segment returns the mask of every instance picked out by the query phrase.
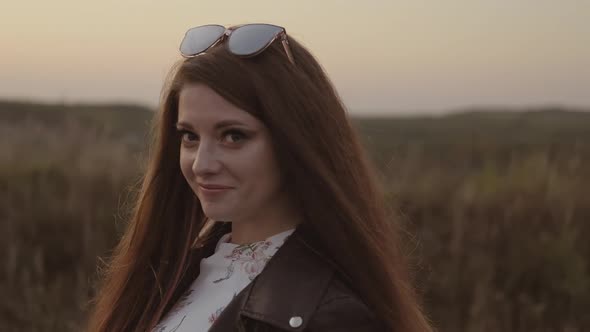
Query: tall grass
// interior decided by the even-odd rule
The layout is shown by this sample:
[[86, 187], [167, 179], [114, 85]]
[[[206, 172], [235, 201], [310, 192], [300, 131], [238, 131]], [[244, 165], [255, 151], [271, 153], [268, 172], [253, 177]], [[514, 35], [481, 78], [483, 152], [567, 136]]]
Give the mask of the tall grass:
[[0, 128], [2, 147], [0, 174], [0, 257], [1, 267], [0, 292], [3, 296], [0, 313], [0, 325], [3, 331], [76, 331], [79, 327], [86, 303], [92, 291], [90, 286], [95, 275], [98, 256], [107, 257], [122, 229], [125, 212], [125, 203], [132, 194], [131, 187], [139, 174], [139, 155], [134, 148], [111, 139], [106, 134], [75, 122], [64, 122], [59, 128], [49, 128], [35, 121], [28, 121], [16, 127], [4, 125]]
[[[408, 230], [407, 249], [417, 263], [416, 276], [427, 312], [441, 331], [590, 331], [590, 243], [590, 141], [578, 127], [590, 126], [587, 120], [551, 123], [544, 113], [543, 120], [511, 122], [518, 114], [490, 120], [472, 115], [446, 118], [378, 121], [355, 120], [367, 147], [378, 166], [392, 203], [399, 207]], [[143, 164], [148, 113], [111, 108], [84, 112], [55, 106], [50, 110], [15, 104], [0, 110], [0, 290], [0, 325], [3, 331], [78, 331], [85, 318], [100, 260], [108, 258], [123, 228]], [[496, 123], [479, 131], [470, 130], [483, 121]], [[15, 115], [14, 108], [23, 111]]]

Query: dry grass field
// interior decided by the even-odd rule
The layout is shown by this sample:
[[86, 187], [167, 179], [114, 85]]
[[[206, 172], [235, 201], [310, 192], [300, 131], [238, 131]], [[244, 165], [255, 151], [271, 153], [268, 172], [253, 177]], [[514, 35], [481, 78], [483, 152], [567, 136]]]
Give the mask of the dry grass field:
[[[568, 331], [590, 331], [590, 126], [590, 112], [555, 109], [513, 111], [481, 110], [437, 117], [381, 118], [353, 118], [354, 122], [388, 189], [391, 204], [399, 208], [401, 221], [408, 230], [407, 247], [416, 265], [416, 275], [427, 312], [440, 331]], [[13, 102], [0, 102], [0, 316], [1, 331], [78, 331], [85, 315], [100, 259], [106, 259], [121, 233], [142, 169], [147, 139], [147, 128], [153, 114], [150, 110], [128, 105], [48, 105]]]

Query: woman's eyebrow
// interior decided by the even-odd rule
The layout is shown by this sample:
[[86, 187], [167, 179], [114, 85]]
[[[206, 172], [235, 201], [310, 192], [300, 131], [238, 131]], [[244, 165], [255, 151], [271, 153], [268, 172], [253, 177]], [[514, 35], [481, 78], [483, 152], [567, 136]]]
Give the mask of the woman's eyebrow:
[[245, 125], [245, 124], [237, 120], [225, 120], [218, 122], [214, 127], [216, 130], [219, 129], [227, 127], [233, 125]]
[[[214, 129], [217, 130], [233, 125], [243, 125], [245, 126], [246, 124], [237, 120], [223, 120], [215, 124]], [[178, 127], [184, 127], [193, 130], [193, 128], [191, 124], [183, 121], [179, 121], [176, 125]]]

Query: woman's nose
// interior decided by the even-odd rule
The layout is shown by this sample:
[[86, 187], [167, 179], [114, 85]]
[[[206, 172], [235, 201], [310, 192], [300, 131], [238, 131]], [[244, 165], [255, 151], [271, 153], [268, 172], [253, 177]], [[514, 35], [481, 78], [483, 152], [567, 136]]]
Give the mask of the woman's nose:
[[201, 142], [200, 143], [194, 154], [192, 166], [192, 170], [195, 175], [198, 176], [211, 173], [214, 173], [220, 170], [219, 169], [221, 164], [219, 160], [219, 152], [215, 145]]

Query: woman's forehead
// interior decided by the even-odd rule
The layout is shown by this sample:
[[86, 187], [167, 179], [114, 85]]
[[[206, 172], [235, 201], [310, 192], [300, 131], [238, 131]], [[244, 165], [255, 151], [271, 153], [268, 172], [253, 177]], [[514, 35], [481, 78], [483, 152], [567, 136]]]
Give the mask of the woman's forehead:
[[204, 84], [186, 84], [180, 92], [178, 107], [178, 122], [188, 123], [196, 125], [197, 123], [205, 125], [216, 126], [229, 123], [240, 124], [251, 126], [255, 126], [260, 123], [254, 116], [228, 101]]

